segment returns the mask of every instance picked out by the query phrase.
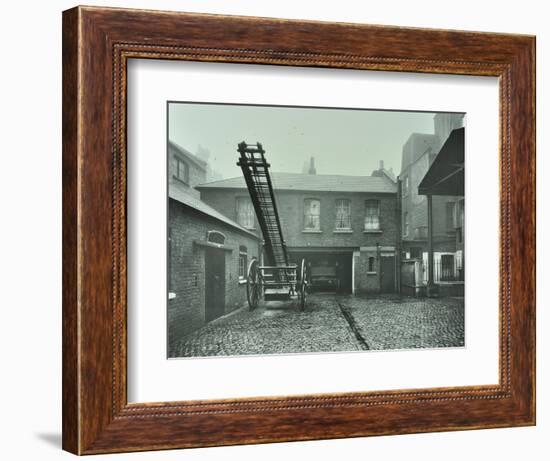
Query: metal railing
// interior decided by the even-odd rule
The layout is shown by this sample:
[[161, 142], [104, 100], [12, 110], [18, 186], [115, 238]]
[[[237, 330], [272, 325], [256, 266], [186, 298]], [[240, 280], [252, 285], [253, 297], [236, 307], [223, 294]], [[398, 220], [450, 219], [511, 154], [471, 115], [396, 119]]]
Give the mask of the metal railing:
[[[455, 282], [464, 281], [464, 267], [462, 261], [452, 258], [454, 259], [449, 261], [441, 260], [434, 261], [434, 283], [443, 282]], [[428, 265], [427, 261], [422, 261], [423, 279], [424, 283], [427, 283], [428, 279]]]

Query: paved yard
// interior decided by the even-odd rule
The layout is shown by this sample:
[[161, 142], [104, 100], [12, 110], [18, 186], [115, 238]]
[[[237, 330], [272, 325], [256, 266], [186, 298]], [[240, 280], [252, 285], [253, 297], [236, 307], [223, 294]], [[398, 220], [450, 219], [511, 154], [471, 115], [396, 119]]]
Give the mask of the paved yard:
[[263, 302], [259, 308], [253, 311], [244, 308], [212, 322], [201, 329], [181, 339], [170, 352], [171, 357], [180, 357], [322, 352], [447, 347], [460, 347], [464, 345], [464, 302], [462, 298], [427, 299], [393, 296], [342, 296], [327, 294], [309, 295], [307, 309], [301, 313], [296, 302], [283, 302], [277, 301]]

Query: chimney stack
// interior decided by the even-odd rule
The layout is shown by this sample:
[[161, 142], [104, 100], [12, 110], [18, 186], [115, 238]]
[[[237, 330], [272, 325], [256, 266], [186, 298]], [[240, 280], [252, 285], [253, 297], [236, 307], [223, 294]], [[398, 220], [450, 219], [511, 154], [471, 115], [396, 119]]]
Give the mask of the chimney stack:
[[316, 171], [314, 158], [315, 157], [311, 156], [310, 161], [310, 165], [309, 169], [308, 174], [312, 175], [316, 175]]
[[379, 163], [379, 169], [382, 170], [384, 169], [384, 160], [380, 160]]

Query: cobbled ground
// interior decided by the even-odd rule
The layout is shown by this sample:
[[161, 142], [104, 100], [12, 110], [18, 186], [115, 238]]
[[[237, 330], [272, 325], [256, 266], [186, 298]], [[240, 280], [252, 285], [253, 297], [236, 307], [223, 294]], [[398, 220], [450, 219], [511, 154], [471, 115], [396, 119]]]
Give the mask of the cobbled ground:
[[254, 312], [245, 307], [218, 319], [176, 342], [170, 353], [170, 357], [188, 357], [301, 353], [420, 348], [455, 347], [464, 346], [464, 298], [426, 299], [394, 296], [342, 296], [331, 294], [313, 294], [308, 297], [306, 310], [301, 312], [296, 301], [264, 301]]
[[371, 350], [423, 348], [456, 347], [464, 347], [464, 298], [415, 298], [391, 296], [381, 296], [369, 299], [351, 298], [340, 301], [342, 305], [346, 305], [354, 318], [359, 331]]

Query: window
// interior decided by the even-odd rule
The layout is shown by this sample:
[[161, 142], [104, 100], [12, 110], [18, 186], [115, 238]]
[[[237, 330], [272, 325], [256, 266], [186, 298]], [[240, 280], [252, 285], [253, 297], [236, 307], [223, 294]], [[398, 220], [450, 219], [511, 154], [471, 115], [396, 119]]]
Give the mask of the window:
[[464, 215], [464, 200], [462, 199], [456, 203], [456, 224], [457, 242], [459, 243], [463, 243], [463, 237]]
[[304, 202], [304, 230], [313, 231], [320, 231], [320, 201], [316, 199], [306, 199]]
[[459, 201], [458, 201], [456, 205], [457, 207], [457, 214], [456, 218], [457, 220], [456, 227], [463, 227], [464, 223], [464, 201], [463, 199]]
[[373, 257], [369, 257], [368, 260], [368, 272], [374, 272], [376, 271], [375, 264], [375, 258]]
[[427, 226], [420, 226], [416, 228], [415, 227], [414, 239], [417, 240], [422, 240], [427, 239], [428, 231], [428, 230]]
[[365, 203], [366, 208], [365, 217], [365, 230], [369, 231], [376, 230], [380, 230], [380, 221], [379, 216], [380, 212], [379, 201], [377, 200], [367, 200]]
[[455, 208], [455, 202], [447, 202], [446, 205], [446, 226], [447, 230], [452, 230], [456, 227]]
[[441, 262], [440, 280], [447, 281], [454, 280], [455, 276], [454, 271], [455, 266], [454, 263], [454, 255], [445, 254], [441, 256]]
[[408, 175], [403, 178], [402, 187], [403, 187], [402, 191], [402, 195], [404, 196], [408, 195], [409, 191], [409, 177]]
[[237, 212], [237, 222], [245, 228], [250, 229], [254, 229], [255, 219], [255, 213], [254, 208], [251, 201], [249, 197], [238, 197], [236, 202]]
[[404, 236], [408, 236], [409, 232], [409, 214], [408, 212], [404, 212], [403, 219], [403, 234]]
[[212, 230], [207, 232], [207, 241], [211, 243], [214, 243], [219, 245], [223, 245], [225, 244], [225, 240], [226, 238], [224, 234], [220, 232], [215, 230]]
[[168, 290], [169, 292], [173, 291], [172, 270], [172, 258], [173, 242], [172, 244], [173, 236], [172, 238], [173, 232], [172, 227], [169, 227], [168, 230], [167, 254], [168, 264], [167, 270], [168, 272]]
[[178, 157], [175, 157], [176, 165], [175, 174], [174, 176], [178, 179], [186, 183], [190, 182], [189, 181], [189, 169], [188, 164]]
[[350, 200], [344, 199], [336, 200], [336, 218], [335, 229], [351, 229], [351, 205]]
[[243, 280], [246, 278], [247, 274], [247, 247], [242, 245], [239, 248], [239, 265], [238, 272], [239, 280]]

